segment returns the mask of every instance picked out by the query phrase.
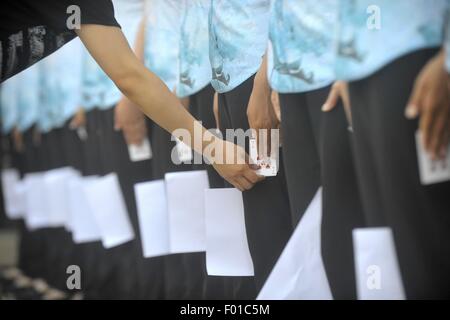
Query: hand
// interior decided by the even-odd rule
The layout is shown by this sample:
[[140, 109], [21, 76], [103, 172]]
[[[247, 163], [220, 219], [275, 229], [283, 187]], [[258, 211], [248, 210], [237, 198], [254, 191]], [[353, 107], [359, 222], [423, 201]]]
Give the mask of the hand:
[[448, 146], [450, 133], [450, 79], [448, 74], [445, 69], [445, 59], [444, 50], [440, 50], [442, 51], [429, 61], [424, 67], [416, 79], [414, 87], [407, 107], [405, 111], [405, 116], [409, 119], [414, 119], [420, 115], [419, 127], [422, 133], [424, 147], [431, 155], [434, 160], [445, 158]]
[[16, 128], [14, 128], [12, 133], [14, 149], [16, 152], [21, 153], [24, 151], [24, 145], [23, 136], [21, 132]]
[[[262, 86], [255, 84], [254, 88], [250, 97], [247, 112], [248, 120], [250, 128], [256, 130], [256, 135], [257, 145], [259, 146], [258, 138], [264, 138], [268, 145], [263, 148], [258, 148], [258, 152], [260, 157], [270, 154], [271, 129], [278, 129], [280, 124], [279, 119], [276, 114], [272, 103], [271, 90], [266, 86]], [[259, 131], [263, 129], [266, 129], [266, 136], [262, 136]], [[267, 148], [267, 154], [264, 154], [265, 148]]]
[[216, 91], [214, 95], [213, 106], [213, 111], [216, 123], [216, 128], [219, 129], [220, 129], [219, 114], [218, 98], [218, 94]]
[[215, 139], [215, 154], [214, 159], [209, 160], [217, 172], [226, 180], [236, 188], [242, 191], [251, 189], [255, 184], [264, 179], [264, 177], [260, 176], [254, 171], [257, 167], [249, 165], [249, 157], [243, 148], [232, 143], [219, 139]]
[[271, 98], [271, 103], [275, 114], [277, 118], [279, 125], [281, 121], [281, 111], [280, 107], [279, 96], [278, 92], [274, 91], [272, 91]]
[[348, 87], [348, 83], [344, 81], [336, 81], [331, 88], [330, 92], [326, 101], [322, 107], [322, 112], [328, 112], [334, 109], [340, 100], [342, 101], [346, 115], [348, 123], [350, 126], [352, 125], [351, 108], [349, 93]]
[[190, 103], [190, 99], [188, 95], [187, 97], [181, 98], [179, 98], [180, 102], [186, 110], [189, 110]]
[[122, 99], [116, 107], [115, 110], [115, 130], [122, 130], [125, 140], [128, 145], [136, 144], [137, 145], [141, 145], [147, 136], [147, 129], [144, 115], [131, 101], [126, 98], [122, 98]]
[[[190, 102], [190, 98], [189, 96], [181, 98], [179, 96], [178, 98], [182, 106], [187, 110], [189, 110]], [[176, 97], [177, 95], [177, 88], [175, 85], [172, 91], [172, 92]]]
[[77, 129], [86, 125], [86, 117], [84, 109], [80, 107], [77, 111], [75, 115], [73, 117], [69, 125], [69, 128], [73, 130]]

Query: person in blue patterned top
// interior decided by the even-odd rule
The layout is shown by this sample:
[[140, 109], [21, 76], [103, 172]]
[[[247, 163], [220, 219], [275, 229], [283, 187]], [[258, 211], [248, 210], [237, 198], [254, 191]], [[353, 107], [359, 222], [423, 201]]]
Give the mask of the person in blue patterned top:
[[235, 88], [257, 72], [262, 62], [262, 58], [266, 50], [268, 33], [268, 24], [270, 12], [270, 0], [212, 0], [209, 21], [210, 30], [209, 35], [209, 50], [212, 72], [212, 84], [218, 93], [227, 92]]
[[[404, 0], [397, 1], [381, 0], [374, 1], [366, 0], [351, 0], [349, 1], [340, 1], [340, 13], [341, 19], [339, 29], [338, 52], [336, 67], [336, 74], [339, 79], [346, 80], [356, 80], [365, 78], [396, 59], [407, 54], [422, 49], [442, 46], [444, 29], [445, 13], [449, 6], [449, 0], [416, 0], [412, 1]], [[395, 37], [391, 37], [394, 32]]]
[[1, 122], [2, 130], [3, 134], [8, 134], [16, 127], [18, 119], [18, 108], [19, 92], [20, 76], [17, 75], [12, 77], [3, 83], [0, 88], [0, 100]]
[[[209, 24], [208, 17], [211, 5], [211, 0], [181, 0], [180, 2], [182, 11], [180, 23], [178, 66], [178, 82], [176, 86], [176, 94], [195, 118], [199, 120], [206, 129], [216, 129], [216, 123], [213, 110], [214, 90], [211, 84], [212, 74], [209, 56]], [[210, 277], [203, 273], [202, 299], [228, 299], [233, 298], [225, 288], [230, 286], [235, 279], [229, 279], [222, 277]], [[192, 165], [193, 170], [207, 170], [210, 188], [220, 188], [224, 186], [224, 180], [215, 171], [212, 166], [205, 163]], [[193, 281], [189, 279], [199, 273], [194, 269], [198, 263], [188, 256], [183, 259], [189, 259], [188, 279], [188, 286], [193, 287]], [[194, 153], [194, 160], [200, 159], [199, 153]], [[191, 295], [195, 297], [195, 290], [189, 288]]]
[[[184, 0], [182, 13], [179, 49], [179, 71], [178, 84], [176, 89], [178, 97], [188, 105], [192, 114], [208, 129], [213, 129], [217, 128], [213, 110], [214, 90], [210, 83], [212, 79], [211, 67], [209, 57], [209, 31], [208, 18], [211, 2], [210, 0]], [[206, 166], [211, 186], [223, 186], [223, 179], [214, 172], [210, 166]], [[206, 168], [203, 164], [197, 168]], [[200, 155], [194, 154], [197, 158]]]
[[[212, 0], [209, 18], [209, 52], [212, 74], [212, 85], [218, 94], [218, 116], [220, 129], [225, 136], [227, 129], [241, 129], [245, 131], [250, 128], [255, 129], [258, 134], [261, 129], [275, 129], [279, 123], [270, 101], [270, 89], [267, 83], [267, 57], [266, 53], [268, 41], [271, 5], [270, 0]], [[266, 179], [254, 188], [243, 193], [245, 215], [249, 245], [254, 264], [256, 290], [261, 289], [292, 231], [292, 226], [283, 165], [280, 158], [278, 176]], [[248, 285], [240, 287], [246, 289], [237, 293], [235, 298], [252, 298], [257, 296], [250, 278]], [[270, 237], [264, 236], [270, 233]]]
[[336, 57], [336, 35], [338, 31], [338, 16], [339, 0], [316, 1], [312, 0], [293, 1], [283, 0], [273, 0], [270, 27], [271, 54], [268, 60], [268, 80], [272, 89], [278, 92], [281, 114], [281, 127], [283, 135], [283, 155], [293, 223], [297, 225], [320, 186], [323, 190], [322, 233], [322, 257], [333, 297], [337, 299], [356, 299], [352, 238], [349, 230], [362, 226], [360, 202], [357, 192], [358, 188], [352, 164], [352, 157], [344, 109], [341, 104], [333, 113], [322, 114], [321, 109], [330, 91], [330, 86], [335, 80], [334, 68]]
[[274, 0], [272, 4], [272, 12], [270, 21], [270, 38], [273, 50], [273, 58], [269, 60], [269, 79], [271, 87], [279, 93], [298, 93], [326, 87], [334, 81], [335, 77], [333, 68], [335, 60], [334, 50], [336, 43], [336, 39], [338, 12], [338, 0], [314, 1], [298, 1]]
[[[349, 81], [348, 89], [355, 146], [355, 158], [366, 223], [372, 227], [387, 226], [392, 228], [406, 297], [412, 299], [448, 298], [450, 279], [448, 272], [450, 265], [450, 243], [448, 222], [450, 182], [431, 185], [423, 185], [419, 176], [417, 147], [422, 144], [432, 161], [443, 161], [446, 156], [450, 132], [450, 77], [445, 63], [446, 55], [444, 48], [446, 17], [450, 4], [449, 0], [409, 0], [387, 1], [352, 0], [340, 2], [340, 29], [335, 71], [338, 78]], [[336, 99], [332, 97], [325, 103], [324, 110], [328, 112]], [[344, 98], [347, 86], [340, 86], [331, 95], [339, 91]], [[415, 136], [418, 129], [423, 136], [416, 141]]]
[[210, 0], [192, 0], [194, 1], [185, 0], [183, 3], [183, 11], [181, 25], [179, 51], [179, 82], [177, 86], [177, 95], [182, 98], [189, 96], [198, 92], [209, 84], [211, 80], [211, 68], [209, 58], [209, 44], [208, 21], [208, 16], [210, 8]]

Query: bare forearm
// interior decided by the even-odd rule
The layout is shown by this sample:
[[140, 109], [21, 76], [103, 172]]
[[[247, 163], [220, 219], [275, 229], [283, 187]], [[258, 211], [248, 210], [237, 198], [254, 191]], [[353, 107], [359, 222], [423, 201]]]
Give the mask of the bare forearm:
[[271, 89], [269, 85], [267, 74], [267, 54], [265, 54], [261, 65], [260, 68], [255, 76], [255, 82], [254, 80], [253, 90], [254, 90], [259, 93], [263, 94], [270, 95], [271, 91]]
[[[177, 129], [185, 129], [189, 131], [192, 137], [194, 137], [194, 124], [195, 120], [181, 104], [178, 99], [157, 76], [148, 70], [132, 51], [127, 42], [120, 29], [112, 27], [107, 27], [92, 25], [83, 25], [81, 29], [78, 33], [82, 41], [90, 53], [102, 68], [115, 83], [125, 96], [138, 106], [144, 113], [164, 129], [171, 133]], [[206, 144], [198, 146], [191, 145], [197, 152], [201, 153]], [[106, 42], [99, 42], [98, 39], [105, 39], [106, 37], [110, 40]], [[203, 132], [206, 130], [202, 127]]]
[[147, 70], [143, 70], [135, 79], [130, 80], [130, 86], [121, 88], [124, 94], [132, 101], [139, 106], [144, 113], [159, 125], [169, 132], [172, 132], [177, 129], [182, 128], [187, 129], [193, 137], [194, 123], [195, 119], [181, 104], [179, 100], [155, 74]]

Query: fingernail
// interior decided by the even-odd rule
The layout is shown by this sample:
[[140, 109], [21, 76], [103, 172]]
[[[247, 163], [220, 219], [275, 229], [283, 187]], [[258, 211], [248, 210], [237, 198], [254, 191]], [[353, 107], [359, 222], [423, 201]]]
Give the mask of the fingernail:
[[405, 113], [406, 118], [411, 119], [413, 119], [417, 117], [417, 108], [413, 105], [411, 105], [406, 108]]
[[322, 109], [321, 110], [325, 112], [329, 110], [329, 106], [326, 102], [322, 107]]

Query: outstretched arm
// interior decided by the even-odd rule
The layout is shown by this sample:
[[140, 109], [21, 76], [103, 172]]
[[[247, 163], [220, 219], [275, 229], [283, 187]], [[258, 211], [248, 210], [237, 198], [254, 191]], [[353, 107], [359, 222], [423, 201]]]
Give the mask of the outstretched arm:
[[[77, 32], [80, 38], [90, 53], [105, 72], [114, 82], [124, 95], [141, 108], [144, 113], [159, 125], [169, 132], [182, 128], [190, 132], [191, 137], [194, 137], [195, 120], [187, 110], [182, 106], [177, 98], [158, 77], [148, 70], [133, 52], [120, 28], [100, 25], [83, 25]], [[253, 171], [248, 164], [232, 164], [214, 163], [214, 159], [210, 159], [218, 173], [240, 190], [245, 190], [249, 189], [262, 178]], [[237, 160], [242, 161], [247, 155], [242, 148], [235, 146], [230, 147], [229, 143], [217, 138], [202, 127], [202, 132], [205, 138], [200, 146], [190, 145], [194, 150], [202, 155], [206, 146], [211, 143], [216, 144], [215, 150], [233, 149], [237, 155]]]

